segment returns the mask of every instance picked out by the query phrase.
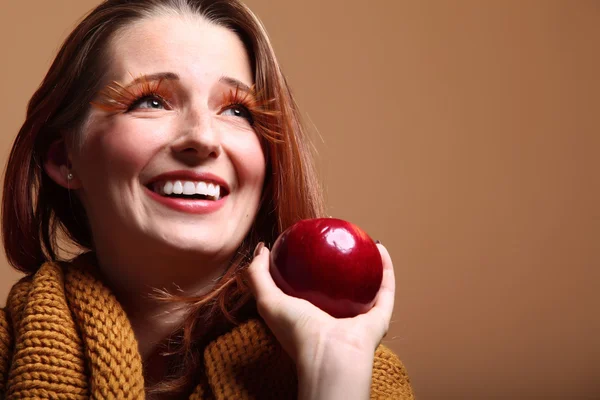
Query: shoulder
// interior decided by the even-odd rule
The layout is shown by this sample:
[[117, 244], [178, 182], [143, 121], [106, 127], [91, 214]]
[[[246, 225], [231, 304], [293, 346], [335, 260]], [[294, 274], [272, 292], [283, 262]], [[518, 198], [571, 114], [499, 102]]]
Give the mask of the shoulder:
[[391, 349], [381, 344], [376, 350], [374, 359], [372, 380], [371, 395], [371, 399], [414, 399], [414, 396], [408, 375], [405, 367], [397, 355]]
[[8, 377], [9, 366], [11, 357], [12, 343], [12, 330], [7, 313], [5, 309], [0, 309], [0, 398], [5, 389], [4, 387], [6, 380]]
[[4, 394], [12, 357], [14, 339], [13, 335], [15, 318], [19, 318], [29, 291], [31, 279], [31, 275], [23, 278], [13, 285], [10, 291], [7, 299], [5, 308], [0, 308], [0, 399]]
[[13, 285], [9, 292], [6, 302], [6, 307], [0, 310], [0, 335], [9, 333], [12, 334], [19, 326], [23, 316], [23, 312], [31, 301], [32, 291], [36, 295], [50, 290], [54, 287], [59, 287], [61, 282], [61, 267], [58, 263], [50, 262], [46, 262], [39, 267], [36, 271], [23, 277]]

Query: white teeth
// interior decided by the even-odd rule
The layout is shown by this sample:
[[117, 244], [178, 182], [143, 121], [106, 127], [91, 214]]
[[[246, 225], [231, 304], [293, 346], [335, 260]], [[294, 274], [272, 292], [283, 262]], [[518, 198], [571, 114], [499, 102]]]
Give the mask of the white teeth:
[[173, 189], [173, 193], [176, 194], [182, 194], [183, 192], [183, 186], [181, 182], [180, 181], [176, 181], [174, 184]]
[[196, 186], [196, 193], [202, 195], [208, 195], [208, 191], [207, 184], [204, 182], [198, 182]]
[[196, 194], [196, 185], [192, 182], [186, 181], [183, 185], [183, 194], [186, 195], [192, 195]]
[[163, 189], [163, 193], [166, 195], [171, 195], [173, 192], [174, 183], [169, 181], [165, 183]]
[[201, 181], [197, 182], [189, 181], [165, 181], [167, 182], [154, 184], [153, 189], [156, 192], [163, 195], [169, 195], [173, 194], [178, 195], [194, 195], [196, 194], [211, 197], [215, 200], [220, 199], [221, 191], [220, 185]]

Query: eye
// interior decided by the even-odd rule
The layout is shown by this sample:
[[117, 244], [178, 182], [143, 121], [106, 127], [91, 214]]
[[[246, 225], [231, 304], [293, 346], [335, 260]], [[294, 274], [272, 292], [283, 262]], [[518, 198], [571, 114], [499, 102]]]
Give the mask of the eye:
[[249, 110], [245, 107], [242, 105], [238, 105], [234, 104], [225, 109], [221, 112], [221, 115], [226, 115], [244, 118], [245, 119], [249, 121], [251, 123], [253, 123], [253, 119], [251, 114]]
[[160, 98], [156, 96], [152, 95], [153, 96], [146, 96], [142, 97], [134, 102], [129, 108], [129, 110], [138, 109], [167, 109], [165, 101]]

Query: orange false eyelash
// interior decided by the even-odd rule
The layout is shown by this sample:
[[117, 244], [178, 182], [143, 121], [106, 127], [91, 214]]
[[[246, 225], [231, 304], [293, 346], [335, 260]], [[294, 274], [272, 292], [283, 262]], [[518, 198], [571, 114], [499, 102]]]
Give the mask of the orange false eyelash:
[[[126, 86], [118, 82], [114, 81], [99, 92], [96, 100], [92, 101], [91, 105], [103, 111], [111, 113], [126, 113], [136, 101], [142, 98], [152, 96], [158, 97], [168, 104], [167, 99], [172, 92], [165, 85], [161, 86], [164, 79], [149, 80], [146, 76], [140, 76], [133, 84]], [[228, 91], [223, 95], [221, 112], [235, 105], [239, 105], [245, 107], [251, 115], [253, 128], [270, 142], [282, 142], [278, 126], [280, 113], [272, 109], [271, 105], [276, 99], [257, 100], [260, 96], [255, 91], [253, 86], [250, 91], [242, 90], [239, 86]]]
[[252, 88], [250, 92], [241, 90], [238, 86], [234, 89], [231, 89], [223, 94], [221, 110], [222, 111], [233, 105], [240, 105], [246, 107], [251, 114], [254, 115], [254, 112], [258, 111], [258, 103], [254, 94], [254, 90]]
[[107, 112], [118, 113], [123, 113], [128, 111], [134, 102], [144, 97], [151, 96], [155, 96], [164, 99], [165, 96], [160, 94], [166, 91], [160, 87], [164, 79], [152, 80], [148, 80], [145, 76], [141, 76], [134, 84], [127, 86], [115, 81], [108, 85], [98, 93], [98, 99], [91, 102], [91, 105]]
[[245, 107], [251, 115], [253, 128], [266, 139], [271, 142], [283, 142], [281, 139], [281, 133], [277, 130], [279, 112], [273, 110], [269, 110], [269, 105], [275, 101], [274, 99], [268, 100], [257, 100], [258, 96], [253, 86], [250, 91], [246, 91], [239, 88], [232, 89], [225, 93], [222, 100], [221, 112], [235, 105], [239, 105]]

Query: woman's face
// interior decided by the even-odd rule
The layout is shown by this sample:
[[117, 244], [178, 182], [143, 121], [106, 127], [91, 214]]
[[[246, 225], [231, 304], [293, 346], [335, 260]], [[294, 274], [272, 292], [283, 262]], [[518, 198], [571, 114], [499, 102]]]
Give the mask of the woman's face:
[[98, 251], [119, 251], [123, 254], [171, 254], [199, 254], [224, 260], [230, 257], [248, 232], [258, 210], [265, 174], [265, 160], [259, 139], [252, 127], [251, 117], [243, 105], [252, 97], [248, 90], [254, 83], [248, 56], [240, 39], [230, 30], [210, 23], [199, 17], [157, 16], [131, 25], [117, 35], [110, 47], [107, 87], [98, 94], [82, 130], [82, 144], [72, 152], [73, 170], [81, 185], [79, 192], [89, 218]]

